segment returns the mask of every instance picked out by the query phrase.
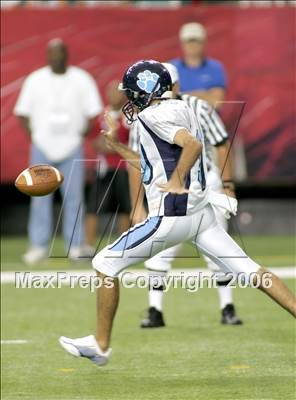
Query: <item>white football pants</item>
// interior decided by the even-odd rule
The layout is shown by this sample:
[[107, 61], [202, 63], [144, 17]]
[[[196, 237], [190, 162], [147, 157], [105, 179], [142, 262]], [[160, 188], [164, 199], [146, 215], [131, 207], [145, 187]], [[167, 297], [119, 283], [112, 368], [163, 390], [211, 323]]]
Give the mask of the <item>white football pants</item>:
[[123, 270], [132, 265], [146, 260], [166, 249], [188, 240], [193, 240], [200, 252], [211, 260], [223, 273], [243, 273], [247, 276], [258, 271], [259, 265], [249, 258], [238, 245], [217, 222], [214, 211], [211, 205], [208, 205], [193, 215], [172, 217], [161, 216], [147, 218], [143, 223], [136, 225], [120, 236], [120, 238], [112, 244], [107, 246], [94, 257], [93, 262], [94, 269], [108, 276], [115, 277]]
[[[181, 245], [180, 244], [170, 248], [169, 248], [157, 254], [153, 257], [144, 262], [146, 268], [152, 272], [155, 271], [157, 276], [157, 273], [167, 273], [171, 268], [173, 260], [176, 258], [181, 249]], [[221, 193], [222, 191], [222, 183], [219, 172], [218, 168], [212, 168], [207, 174], [207, 185], [214, 191]], [[227, 220], [222, 213], [218, 210], [214, 210], [216, 217], [217, 221], [223, 228], [226, 232], [228, 229], [228, 224]], [[220, 271], [219, 266], [214, 263], [210, 258], [205, 255], [203, 255], [209, 269], [214, 272]], [[229, 278], [220, 274], [217, 280], [219, 282], [229, 281]]]

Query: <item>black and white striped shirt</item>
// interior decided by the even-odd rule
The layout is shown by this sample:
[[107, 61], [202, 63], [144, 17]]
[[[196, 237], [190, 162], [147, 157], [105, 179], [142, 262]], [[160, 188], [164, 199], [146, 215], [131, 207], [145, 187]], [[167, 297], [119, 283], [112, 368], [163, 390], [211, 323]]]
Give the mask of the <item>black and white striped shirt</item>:
[[[202, 129], [205, 140], [205, 146], [207, 161], [207, 166], [209, 170], [215, 163], [213, 155], [212, 146], [217, 147], [225, 143], [228, 139], [228, 135], [221, 119], [215, 110], [205, 101], [191, 95], [183, 94], [179, 98], [185, 102], [190, 107], [197, 119]], [[139, 147], [139, 135], [137, 127], [137, 122], [135, 122], [130, 129], [129, 140], [129, 146], [133, 151], [138, 151]]]
[[207, 161], [207, 166], [210, 170], [215, 163], [213, 151], [213, 147], [211, 146], [217, 147], [225, 143], [228, 139], [228, 135], [225, 128], [224, 124], [218, 114], [214, 109], [209, 103], [196, 97], [186, 94], [179, 96], [192, 110], [196, 116], [199, 122], [202, 129], [205, 140], [205, 146]]

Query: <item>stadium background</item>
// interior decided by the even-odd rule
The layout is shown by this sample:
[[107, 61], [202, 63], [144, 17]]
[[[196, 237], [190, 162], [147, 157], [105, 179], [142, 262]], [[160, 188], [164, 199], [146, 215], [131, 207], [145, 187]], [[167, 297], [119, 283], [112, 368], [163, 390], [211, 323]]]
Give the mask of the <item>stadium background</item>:
[[[295, 32], [295, 16], [289, 7], [254, 8], [244, 9], [228, 5], [198, 6], [188, 5], [182, 8], [161, 10], [157, 9], [136, 9], [132, 7], [101, 7], [96, 9], [84, 8], [78, 10], [74, 8], [52, 9], [15, 9], [2, 12], [2, 83], [1, 87], [3, 156], [1, 163], [1, 182], [12, 182], [20, 171], [26, 167], [28, 158], [28, 142], [12, 111], [24, 77], [44, 64], [44, 50], [49, 39], [57, 36], [63, 38], [69, 46], [72, 63], [88, 70], [95, 78], [102, 94], [107, 83], [114, 78], [120, 78], [125, 68], [136, 60], [146, 58], [169, 60], [180, 55], [177, 33], [182, 24], [193, 20], [200, 21], [209, 31], [208, 54], [224, 63], [229, 80], [226, 102], [222, 110], [226, 124], [232, 134], [241, 112], [242, 105], [234, 102], [244, 102], [245, 106], [239, 123], [238, 136], [244, 145], [247, 163], [247, 178], [259, 181], [276, 179], [280, 180], [296, 178], [294, 157], [295, 151], [295, 113], [294, 104], [296, 88], [295, 79], [295, 44], [291, 39]], [[91, 146], [87, 146], [87, 157], [93, 156]]]
[[[114, 78], [120, 78], [125, 67], [138, 58], [159, 58], [163, 61], [180, 55], [177, 33], [183, 23], [195, 20], [204, 23], [209, 33], [208, 53], [225, 64], [229, 80], [227, 100], [221, 112], [232, 137], [244, 104], [243, 113], [234, 139], [239, 215], [230, 223], [235, 239], [261, 265], [273, 267], [291, 289], [295, 289], [295, 201], [295, 3], [284, 1], [238, 1], [234, 2], [194, 1], [113, 2], [73, 1], [17, 1], [1, 2], [1, 27], [1, 229], [2, 234], [1, 247], [1, 397], [6, 400], [24, 399], [147, 400], [158, 398], [164, 400], [295, 400], [295, 325], [290, 317], [268, 299], [252, 289], [235, 289], [235, 303], [245, 324], [241, 327], [227, 327], [220, 325], [216, 290], [206, 289], [191, 294], [182, 288], [170, 290], [165, 299], [166, 329], [149, 332], [138, 329], [141, 313], [147, 306], [147, 293], [141, 289], [123, 289], [112, 342], [114, 353], [111, 364], [102, 370], [92, 369], [87, 361], [73, 359], [58, 348], [57, 339], [62, 333], [77, 336], [92, 332], [94, 321], [94, 297], [86, 289], [63, 287], [59, 289], [15, 289], [13, 281], [15, 271], [27, 271], [28, 267], [21, 262], [21, 255], [27, 248], [26, 229], [29, 199], [16, 191], [12, 183], [20, 171], [27, 166], [29, 144], [12, 111], [24, 77], [45, 63], [45, 46], [50, 38], [61, 37], [69, 44], [72, 63], [81, 66], [93, 74], [103, 95], [106, 84]], [[89, 273], [89, 262], [74, 264], [63, 258], [54, 258], [33, 267], [32, 273], [63, 271]], [[174, 262], [174, 268], [198, 268], [204, 266], [202, 259], [196, 260], [189, 245], [185, 245], [180, 258]], [[93, 157], [90, 137], [86, 144], [87, 157]], [[59, 237], [56, 242], [58, 252], [63, 252], [63, 242]], [[61, 209], [58, 197], [55, 211]], [[19, 338], [22, 343], [10, 343]]]
[[[62, 37], [70, 47], [70, 62], [89, 71], [95, 78], [103, 96], [105, 86], [113, 79], [120, 79], [125, 68], [137, 59], [148, 58], [167, 60], [180, 55], [177, 33], [183, 23], [195, 20], [204, 24], [208, 31], [208, 55], [224, 62], [229, 80], [226, 101], [221, 110], [222, 115], [230, 134], [234, 138], [235, 170], [243, 219], [237, 219], [242, 232], [261, 233], [291, 233], [294, 229], [291, 220], [296, 173], [294, 156], [296, 147], [295, 130], [295, 42], [290, 38], [295, 38], [295, 8], [288, 2], [269, 2], [262, 8], [260, 2], [211, 2], [211, 6], [205, 2], [144, 2], [146, 7], [135, 7], [133, 2], [100, 2], [99, 7], [87, 7], [95, 2], [68, 2], [75, 7], [69, 7], [67, 2], [16, 2], [16, 7], [2, 8], [1, 49], [1, 190], [5, 212], [1, 231], [8, 234], [25, 233], [28, 199], [17, 193], [12, 184], [15, 178], [28, 164], [29, 141], [12, 112], [19, 90], [26, 75], [45, 64], [45, 46], [50, 38]], [[275, 217], [272, 229], [267, 228], [268, 215], [281, 209], [284, 224]], [[90, 135], [85, 142], [86, 158], [95, 158], [91, 142], [94, 135]], [[282, 200], [249, 202], [243, 203], [245, 198], [262, 199], [270, 198]], [[18, 224], [13, 223], [15, 216], [20, 220]], [[262, 214], [261, 224], [257, 217]], [[290, 199], [283, 203], [283, 198]]]

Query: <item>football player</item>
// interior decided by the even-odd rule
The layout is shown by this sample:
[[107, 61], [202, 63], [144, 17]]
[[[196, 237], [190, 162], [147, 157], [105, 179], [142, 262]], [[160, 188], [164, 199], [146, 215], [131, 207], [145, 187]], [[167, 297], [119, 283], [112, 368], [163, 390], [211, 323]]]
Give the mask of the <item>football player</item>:
[[[62, 347], [72, 355], [86, 358], [98, 365], [106, 365], [111, 355], [110, 342], [113, 322], [119, 301], [119, 285], [118, 274], [129, 266], [135, 264], [183, 241], [193, 240], [200, 252], [206, 255], [223, 271], [244, 277], [245, 281], [259, 288], [289, 312], [296, 317], [296, 298], [279, 278], [250, 259], [237, 244], [218, 223], [209, 198], [206, 182], [205, 153], [201, 129], [194, 114], [185, 102], [171, 98], [172, 83], [170, 75], [166, 68], [159, 62], [151, 60], [138, 62], [129, 67], [124, 75], [121, 89], [125, 91], [129, 101], [122, 109], [131, 122], [137, 117], [141, 125], [140, 136], [140, 154], [131, 150], [128, 146], [119, 143], [113, 135], [113, 120], [106, 116], [110, 129], [105, 135], [107, 144], [137, 168], [141, 168], [149, 211], [148, 218], [142, 223], [136, 225], [123, 234], [113, 243], [107, 246], [94, 257], [93, 266], [101, 283], [97, 290], [97, 326], [95, 335], [74, 339], [62, 336], [59, 340]], [[265, 276], [269, 274], [268, 284], [265, 284]], [[138, 112], [135, 116], [135, 107]]]
[[[186, 94], [182, 95], [179, 92], [179, 78], [177, 69], [174, 65], [167, 63], [163, 63], [169, 72], [172, 80], [172, 89], [173, 97], [185, 101], [192, 110], [199, 122], [204, 136], [205, 144], [207, 175], [207, 184], [211, 189], [220, 193], [223, 191], [229, 196], [234, 197], [234, 184], [232, 178], [232, 169], [229, 155], [230, 147], [228, 136], [223, 123], [218, 115], [212, 107], [205, 101]], [[161, 327], [165, 325], [162, 309], [163, 309], [163, 287], [160, 283], [165, 277], [170, 269], [173, 260], [180, 250], [180, 244], [162, 252], [145, 262], [145, 265], [148, 270], [150, 278], [149, 295], [149, 306], [147, 316], [141, 323], [141, 328], [148, 328]], [[220, 302], [221, 316], [221, 324], [239, 325], [243, 323], [236, 314], [232, 296], [232, 288], [228, 286], [230, 282], [230, 278], [221, 274], [217, 276], [218, 293]], [[131, 214], [133, 224], [141, 222], [146, 218], [146, 211], [143, 203], [144, 191], [141, 187], [141, 176], [140, 171], [130, 166], [129, 171], [130, 192], [133, 206]], [[138, 121], [135, 121], [130, 129], [129, 144], [132, 150], [139, 151], [139, 133], [140, 127]], [[226, 231], [228, 226], [227, 221], [222, 212], [217, 209], [215, 211], [217, 220], [223, 227]], [[213, 263], [209, 257], [205, 256], [206, 261], [209, 269], [215, 272], [219, 270], [219, 267]], [[217, 155], [217, 162], [212, 148], [215, 148]], [[221, 179], [223, 173], [223, 183]]]

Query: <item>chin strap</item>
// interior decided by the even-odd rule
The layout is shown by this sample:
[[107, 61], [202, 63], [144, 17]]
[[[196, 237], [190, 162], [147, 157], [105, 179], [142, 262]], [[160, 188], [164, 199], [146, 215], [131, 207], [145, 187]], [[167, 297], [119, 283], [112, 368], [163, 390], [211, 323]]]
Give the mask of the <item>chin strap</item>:
[[134, 116], [135, 112], [133, 103], [130, 101], [129, 101], [122, 107], [122, 111], [125, 116], [127, 118], [127, 122], [130, 126], [133, 122], [135, 122], [137, 118], [134, 118]]

